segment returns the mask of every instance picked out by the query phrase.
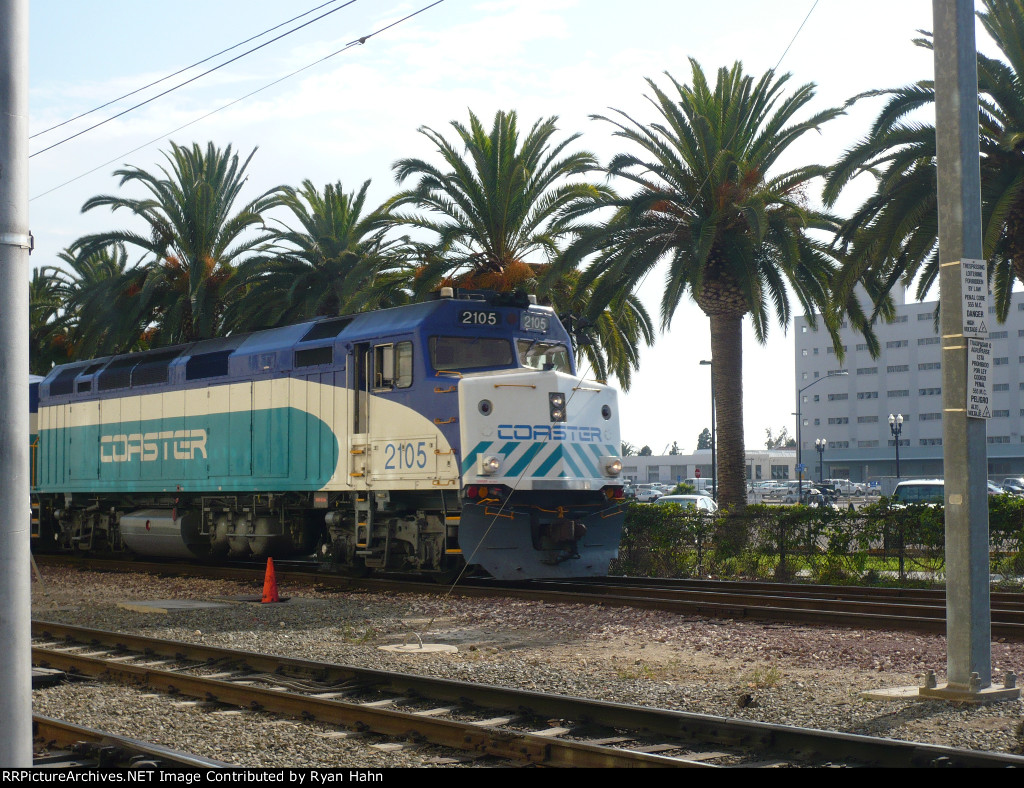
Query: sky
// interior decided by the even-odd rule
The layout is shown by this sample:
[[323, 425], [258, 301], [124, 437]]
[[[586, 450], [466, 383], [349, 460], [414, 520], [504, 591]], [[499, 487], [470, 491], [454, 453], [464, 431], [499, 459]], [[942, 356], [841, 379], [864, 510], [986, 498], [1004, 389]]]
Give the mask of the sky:
[[[580, 132], [574, 148], [593, 152], [604, 163], [627, 148], [596, 115], [622, 109], [641, 123], [656, 120], [645, 78], [667, 85], [666, 71], [684, 83], [690, 75], [688, 58], [695, 58], [708, 74], [739, 59], [747, 72], [758, 76], [770, 67], [792, 74], [791, 84], [816, 83], [810, 113], [841, 104], [865, 90], [900, 86], [933, 75], [931, 53], [912, 44], [918, 30], [932, 28], [929, 0], [734, 0], [717, 3], [693, 0], [449, 0], [222, 111], [209, 114], [431, 3], [358, 0], [297, 32], [132, 112], [30, 159], [30, 221], [35, 243], [31, 266], [56, 265], [58, 253], [84, 234], [133, 226], [129, 216], [103, 208], [81, 213], [84, 201], [98, 194], [144, 195], [120, 189], [114, 171], [127, 164], [155, 172], [170, 144], [214, 143], [253, 157], [243, 198], [248, 200], [278, 185], [342, 183], [347, 192], [370, 180], [369, 203], [379, 204], [399, 190], [390, 168], [401, 157], [438, 160], [430, 141], [417, 130], [426, 125], [453, 139], [452, 120], [466, 122], [471, 109], [488, 127], [496, 111], [515, 109], [525, 130], [538, 119], [557, 115], [561, 138]], [[324, 0], [295, 0], [287, 4], [265, 0], [30, 0], [30, 134], [36, 134], [314, 8]], [[645, 348], [630, 391], [621, 395], [621, 439], [661, 454], [674, 442], [692, 452], [702, 429], [710, 426], [710, 375], [700, 361], [711, 357], [708, 319], [687, 299], [652, 348]], [[774, 324], [765, 345], [757, 344], [748, 321], [744, 333], [745, 438], [748, 448], [764, 446], [765, 430], [796, 429], [793, 330]], [[881, 103], [874, 98], [855, 105], [846, 115], [801, 138], [780, 166], [832, 162], [865, 134]], [[280, 33], [284, 28], [205, 65], [31, 141], [34, 153]], [[643, 282], [638, 295], [657, 321], [664, 271], [656, 270]], [[851, 211], [871, 185], [857, 181], [836, 208]], [[301, 21], [343, 5], [335, 2]]]

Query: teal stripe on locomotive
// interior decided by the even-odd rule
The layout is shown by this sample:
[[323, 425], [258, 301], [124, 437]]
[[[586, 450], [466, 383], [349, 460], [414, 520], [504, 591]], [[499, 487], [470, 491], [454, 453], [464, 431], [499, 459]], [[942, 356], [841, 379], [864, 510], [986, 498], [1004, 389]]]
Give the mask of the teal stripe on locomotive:
[[[616, 455], [616, 447], [609, 444], [582, 444], [565, 441], [544, 441], [540, 442], [512, 442], [503, 444], [497, 452], [504, 456], [505, 465], [498, 477], [517, 478], [522, 475], [532, 479], [538, 479], [553, 476], [556, 470], [558, 478], [567, 478], [566, 468], [577, 478], [603, 478], [598, 466], [588, 455], [588, 450], [599, 460], [603, 451], [610, 455]], [[481, 441], [467, 453], [462, 463], [463, 475], [472, 472], [478, 457], [495, 450], [493, 441]], [[582, 462], [582, 467], [577, 465], [577, 461]], [[524, 473], [529, 468], [533, 470], [529, 473]], [[566, 467], [559, 467], [560, 461]]]
[[339, 442], [331, 427], [319, 418], [292, 407], [218, 413], [199, 416], [127, 421], [41, 430], [37, 490], [41, 492], [143, 492], [184, 490], [192, 492], [317, 490], [325, 486], [335, 472], [339, 457]]

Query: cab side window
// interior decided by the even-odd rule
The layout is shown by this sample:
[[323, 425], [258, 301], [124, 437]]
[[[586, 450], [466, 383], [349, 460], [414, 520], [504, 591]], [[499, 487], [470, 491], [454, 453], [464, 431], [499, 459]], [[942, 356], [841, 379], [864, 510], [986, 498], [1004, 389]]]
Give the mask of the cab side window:
[[396, 357], [396, 369], [395, 386], [398, 388], [407, 388], [411, 386], [413, 381], [413, 347], [412, 342], [401, 342], [396, 345], [395, 355]]
[[395, 344], [378, 345], [374, 347], [374, 390], [391, 390], [395, 388], [407, 388], [411, 386], [413, 381], [413, 347], [411, 342], [402, 342]]

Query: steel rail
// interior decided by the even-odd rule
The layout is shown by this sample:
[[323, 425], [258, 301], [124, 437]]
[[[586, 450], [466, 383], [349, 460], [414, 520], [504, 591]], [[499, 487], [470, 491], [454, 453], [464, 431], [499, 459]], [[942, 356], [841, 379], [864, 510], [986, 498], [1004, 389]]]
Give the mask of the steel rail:
[[[600, 579], [598, 585], [617, 586], [628, 588], [657, 588], [687, 590], [716, 589], [756, 594], [765, 593], [800, 594], [805, 596], [844, 599], [869, 598], [874, 599], [915, 600], [945, 604], [945, 590], [941, 588], [904, 588], [880, 586], [856, 586], [733, 580], [715, 580], [695, 578], [656, 578], [621, 576], [609, 576]], [[1024, 592], [991, 591], [991, 599], [1005, 609], [1024, 609]], [[557, 581], [574, 586], [582, 584], [574, 581]], [[544, 581], [553, 585], [556, 581]]]
[[39, 747], [50, 749], [57, 748], [68, 752], [57, 752], [35, 758], [34, 766], [85, 765], [66, 762], [72, 758], [93, 761], [100, 767], [127, 766], [134, 768], [186, 768], [195, 769], [228, 768], [231, 764], [178, 751], [156, 744], [73, 724], [41, 715], [33, 715], [33, 739]]
[[[979, 752], [842, 733], [820, 731], [498, 687], [375, 670], [104, 631], [50, 622], [33, 622], [33, 635], [119, 652], [129, 651], [183, 661], [189, 660], [223, 667], [228, 664], [285, 677], [311, 677], [322, 682], [347, 682], [412, 698], [469, 704], [479, 708], [571, 720], [585, 726], [638, 732], [679, 742], [684, 746], [730, 746], [762, 756], [766, 754], [822, 762], [848, 761], [880, 766], [921, 766], [937, 764], [965, 766], [1024, 766], [1024, 756]], [[295, 701], [279, 690], [261, 690], [214, 679], [203, 680], [145, 666], [132, 666], [38, 647], [33, 650], [33, 661], [66, 670], [78, 669], [87, 675], [110, 678], [234, 705], [308, 717], [392, 735], [420, 735], [445, 746], [534, 763], [581, 766], [624, 766], [631, 757], [643, 755], [635, 765], [680, 766], [708, 766], [699, 762], [626, 751], [507, 731], [488, 733], [472, 723], [448, 723], [436, 734], [422, 730], [428, 721], [414, 713], [390, 711], [374, 723], [375, 710], [359, 704], [300, 696]]]
[[[794, 595], [766, 593], [752, 593], [745, 589], [738, 591], [661, 591], [644, 586], [634, 590], [615, 584], [599, 589], [590, 581], [579, 590], [570, 583], [539, 583], [500, 585], [489, 583], [456, 586], [460, 596], [479, 598], [502, 597], [566, 604], [578, 604], [660, 610], [680, 614], [746, 620], [938, 633], [946, 632], [945, 604], [934, 600], [909, 600], [905, 602], [874, 602], [869, 598], [835, 598], [799, 595], [801, 586], [788, 585], [785, 589], [797, 591]], [[75, 565], [89, 569], [146, 571], [166, 575], [211, 577], [252, 581], [260, 577], [261, 570], [234, 566], [215, 566], [172, 563], [131, 562], [87, 558], [74, 560]], [[447, 587], [432, 583], [378, 578], [358, 579], [320, 573], [277, 571], [278, 584], [316, 584], [333, 588], [390, 591], [435, 595], [450, 593]], [[991, 636], [1015, 640], [1024, 639], [1024, 611], [995, 604], [992, 609]]]
[[32, 651], [33, 662], [79, 675], [247, 709], [342, 726], [349, 729], [418, 741], [503, 759], [539, 765], [592, 768], [653, 767], [703, 767], [707, 764], [611, 747], [558, 739], [548, 736], [485, 727], [478, 724], [436, 718], [360, 704], [235, 683], [221, 679], [193, 676], [143, 665], [124, 664], [93, 657], [34, 647]]

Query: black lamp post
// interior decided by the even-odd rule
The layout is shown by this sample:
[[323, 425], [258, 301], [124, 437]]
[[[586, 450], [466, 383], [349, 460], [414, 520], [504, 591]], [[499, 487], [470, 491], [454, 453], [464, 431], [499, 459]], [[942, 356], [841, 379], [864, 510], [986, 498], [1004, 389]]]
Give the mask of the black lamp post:
[[895, 447], [896, 475], [898, 480], [900, 477], [899, 448], [901, 431], [904, 418], [902, 414], [895, 415], [890, 414], [888, 419], [891, 433], [894, 439]]
[[827, 441], [825, 439], [821, 438], [815, 440], [815, 446], [819, 456], [819, 482], [824, 482], [823, 467], [823, 456]]
[[797, 452], [798, 482], [798, 496], [799, 500], [803, 501], [803, 483], [802, 458], [802, 437], [801, 433], [802, 421], [802, 396], [803, 392], [816, 384], [835, 376], [849, 376], [848, 370], [838, 370], [836, 371], [830, 371], [825, 378], [817, 378], [797, 391], [797, 402], [798, 406], [797, 417]]
[[701, 360], [699, 365], [706, 365], [711, 367], [711, 394], [712, 448], [712, 497], [717, 502], [717, 472], [716, 449], [716, 422], [713, 361], [709, 360]]

